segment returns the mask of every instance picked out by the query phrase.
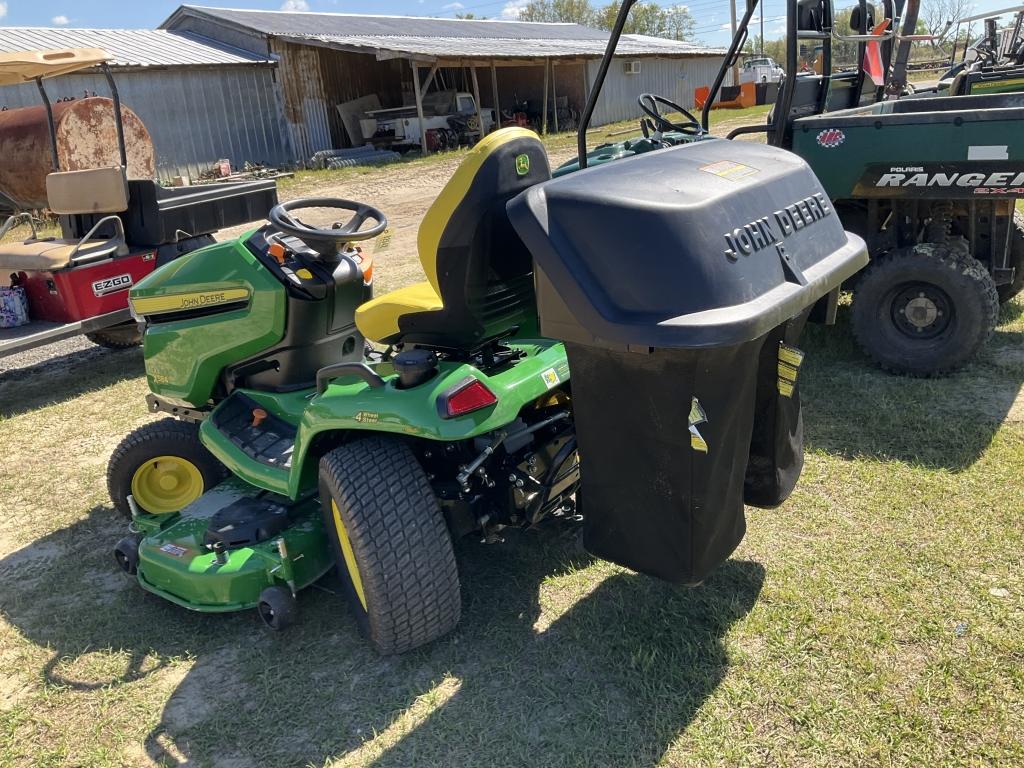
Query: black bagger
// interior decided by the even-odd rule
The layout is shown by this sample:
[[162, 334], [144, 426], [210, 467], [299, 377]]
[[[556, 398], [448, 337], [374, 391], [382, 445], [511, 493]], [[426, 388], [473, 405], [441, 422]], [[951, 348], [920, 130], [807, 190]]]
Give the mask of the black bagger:
[[676, 583], [697, 583], [733, 552], [745, 533], [744, 505], [777, 506], [791, 493], [802, 468], [802, 423], [797, 382], [804, 355], [796, 345], [811, 308], [868, 262], [864, 241], [845, 233], [817, 179], [801, 159], [780, 149], [748, 143], [708, 140], [605, 164], [538, 185], [511, 201], [507, 210], [518, 232], [533, 254], [542, 334], [565, 341], [569, 361], [582, 484], [579, 502], [584, 516], [584, 543], [593, 554]]

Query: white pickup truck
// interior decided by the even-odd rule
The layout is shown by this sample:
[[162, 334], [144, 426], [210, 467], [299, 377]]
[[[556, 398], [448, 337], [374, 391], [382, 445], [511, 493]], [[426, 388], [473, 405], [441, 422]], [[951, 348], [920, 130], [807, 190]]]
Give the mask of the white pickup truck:
[[740, 82], [767, 83], [780, 83], [785, 75], [784, 70], [770, 57], [749, 58], [743, 63], [740, 73]]
[[[476, 141], [481, 136], [476, 102], [472, 94], [450, 90], [429, 93], [423, 97], [424, 118], [422, 127], [426, 135], [427, 148], [434, 151], [456, 147]], [[415, 105], [367, 111], [360, 121], [360, 127], [364, 137], [376, 146], [398, 149], [405, 147], [422, 147], [424, 142]], [[493, 111], [485, 107], [482, 111], [484, 133], [489, 132], [495, 123]]]

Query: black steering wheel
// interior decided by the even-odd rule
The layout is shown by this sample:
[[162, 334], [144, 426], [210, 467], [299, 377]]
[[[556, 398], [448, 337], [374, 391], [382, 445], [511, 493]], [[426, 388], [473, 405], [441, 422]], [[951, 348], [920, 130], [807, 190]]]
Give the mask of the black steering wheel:
[[[672, 131], [682, 133], [689, 136], [699, 137], [705, 133], [700, 121], [687, 110], [662, 96], [645, 92], [638, 99], [638, 104], [643, 111], [653, 122], [655, 129], [661, 132]], [[676, 123], [663, 116], [661, 112], [660, 106], [666, 107], [669, 112], [678, 112], [688, 119], [689, 123]]]
[[[294, 236], [325, 258], [335, 258], [347, 243], [372, 239], [384, 232], [388, 224], [386, 216], [379, 210], [363, 203], [335, 198], [302, 198], [277, 205], [269, 213], [269, 221], [283, 234]], [[346, 223], [337, 222], [329, 229], [320, 229], [304, 223], [293, 214], [300, 209], [324, 208], [349, 211], [354, 214]], [[369, 220], [375, 222], [369, 229], [360, 229]]]

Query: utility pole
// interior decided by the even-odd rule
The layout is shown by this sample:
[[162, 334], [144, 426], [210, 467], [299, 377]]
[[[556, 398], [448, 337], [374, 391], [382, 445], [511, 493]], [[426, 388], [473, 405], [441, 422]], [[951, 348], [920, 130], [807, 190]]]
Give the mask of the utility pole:
[[760, 36], [759, 55], [763, 57], [764, 55], [764, 17], [763, 13], [764, 9], [764, 2], [760, 2]]
[[[730, 0], [731, 22], [731, 29], [732, 37], [734, 40], [737, 32], [737, 23], [736, 0]], [[738, 63], [738, 56], [732, 67], [732, 85], [735, 86], [739, 84]]]

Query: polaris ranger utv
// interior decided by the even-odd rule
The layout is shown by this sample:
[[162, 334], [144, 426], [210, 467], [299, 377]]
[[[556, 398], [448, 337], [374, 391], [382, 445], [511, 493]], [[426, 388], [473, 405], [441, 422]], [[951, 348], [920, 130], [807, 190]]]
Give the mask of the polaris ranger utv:
[[[873, 264], [854, 281], [853, 329], [861, 348], [886, 370], [920, 376], [940, 375], [958, 369], [972, 358], [994, 329], [999, 305], [1024, 290], [1024, 217], [1015, 212], [1015, 202], [1024, 196], [1024, 93], [903, 99], [907, 64], [917, 18], [917, 0], [895, 4], [885, 0], [880, 17], [891, 22], [886, 30], [873, 35], [874, 7], [859, 0], [851, 17], [852, 31], [835, 28], [831, 0], [800, 0], [787, 6], [788, 61], [778, 100], [766, 125], [734, 131], [729, 138], [745, 133], [765, 132], [769, 144], [790, 150], [806, 160], [820, 178], [845, 226], [867, 240]], [[857, 42], [857, 65], [844, 71], [833, 71], [832, 41]], [[821, 46], [821, 73], [798, 74], [801, 42]], [[878, 46], [886, 82], [876, 84], [864, 72], [868, 46]], [[751, 1], [729, 53], [740, 48], [757, 1]]]
[[[336, 199], [299, 200], [275, 207], [262, 228], [162, 267], [132, 290], [131, 305], [146, 327], [144, 345], [151, 407], [178, 417], [150, 423], [125, 438], [110, 460], [108, 480], [114, 504], [131, 515], [131, 532], [114, 550], [118, 562], [143, 588], [189, 610], [217, 612], [255, 608], [269, 627], [280, 630], [295, 618], [297, 592], [336, 566], [358, 625], [380, 653], [400, 653], [435, 639], [455, 628], [462, 610], [453, 538], [472, 534], [493, 541], [503, 528], [582, 518], [584, 545], [597, 555], [674, 583], [699, 583], [732, 552], [745, 534], [744, 503], [772, 507], [786, 499], [799, 478], [803, 457], [799, 337], [816, 304], [831, 305], [840, 285], [867, 262], [863, 241], [844, 232], [820, 185], [800, 158], [772, 147], [704, 141], [552, 179], [543, 143], [527, 129], [506, 127], [475, 146], [423, 218], [417, 243], [426, 281], [371, 299], [373, 264], [364, 244], [386, 231], [386, 213], [366, 204]], [[724, 246], [753, 236], [792, 208], [802, 221], [750, 253]], [[621, 10], [581, 127], [581, 140], [630, 7]], [[308, 208], [346, 210], [345, 221], [321, 230], [308, 224]], [[386, 350], [366, 353], [364, 339]]]

